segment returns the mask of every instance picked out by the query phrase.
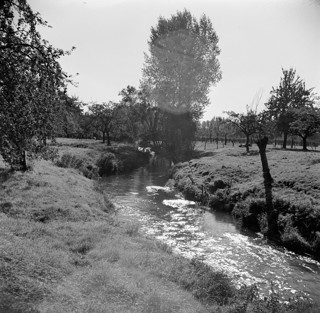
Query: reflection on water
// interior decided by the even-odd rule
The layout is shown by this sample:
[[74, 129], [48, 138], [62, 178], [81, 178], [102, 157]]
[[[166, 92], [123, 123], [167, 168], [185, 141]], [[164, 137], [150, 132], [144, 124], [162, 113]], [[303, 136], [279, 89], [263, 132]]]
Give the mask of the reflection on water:
[[138, 217], [142, 224], [142, 231], [147, 235], [165, 242], [172, 247], [173, 251], [189, 258], [197, 257], [216, 269], [222, 270], [229, 274], [237, 284], [248, 284], [257, 283], [262, 294], [269, 294], [271, 281], [276, 290], [280, 290], [287, 296], [291, 296], [300, 290], [315, 300], [320, 297], [320, 264], [311, 259], [286, 252], [279, 248], [270, 246], [259, 236], [253, 233], [242, 233], [230, 215], [219, 212], [211, 213], [201, 209], [194, 202], [185, 200], [178, 192], [164, 186], [168, 178], [163, 169], [163, 164], [159, 167], [141, 168], [128, 175], [111, 176], [101, 182], [107, 190], [112, 200], [128, 214]]
[[217, 236], [221, 236], [225, 234], [226, 233], [239, 233], [239, 231], [236, 227], [233, 220], [231, 215], [226, 215], [225, 213], [221, 212], [215, 212], [215, 214], [213, 214], [209, 212], [204, 212], [201, 218], [202, 222], [201, 224], [202, 228], [202, 230], [210, 235]]

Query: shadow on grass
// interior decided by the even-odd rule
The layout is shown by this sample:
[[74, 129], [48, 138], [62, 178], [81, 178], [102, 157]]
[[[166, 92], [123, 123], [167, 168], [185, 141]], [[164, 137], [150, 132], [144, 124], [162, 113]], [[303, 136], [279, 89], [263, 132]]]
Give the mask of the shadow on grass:
[[13, 172], [11, 169], [6, 169], [0, 168], [0, 184], [1, 184], [8, 180]]
[[296, 152], [307, 152], [320, 153], [320, 150], [316, 150], [312, 149], [303, 150], [302, 148], [289, 148], [285, 149], [281, 147], [282, 148], [278, 147], [274, 147], [270, 148], [273, 150], [282, 151], [291, 152], [289, 151]]
[[208, 157], [213, 156], [217, 153], [215, 152], [209, 151], [205, 151], [195, 150], [194, 152], [193, 150], [192, 157], [190, 158], [198, 159], [204, 157]]

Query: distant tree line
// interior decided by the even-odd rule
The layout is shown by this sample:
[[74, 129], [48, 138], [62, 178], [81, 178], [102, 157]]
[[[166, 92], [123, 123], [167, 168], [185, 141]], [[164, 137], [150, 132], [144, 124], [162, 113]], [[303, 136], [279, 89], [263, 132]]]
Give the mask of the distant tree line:
[[286, 149], [289, 144], [293, 148], [301, 144], [303, 150], [307, 150], [308, 142], [313, 149], [318, 145], [320, 133], [320, 117], [319, 98], [312, 89], [307, 89], [303, 80], [297, 75], [295, 70], [291, 68], [288, 70], [282, 70], [283, 74], [278, 87], [273, 87], [268, 100], [265, 104], [265, 109], [259, 113], [254, 109], [247, 107], [246, 113], [236, 113], [231, 111], [227, 112], [227, 118], [215, 117], [209, 121], [205, 121], [198, 125], [197, 134], [197, 138], [205, 141], [214, 142], [224, 142], [225, 145], [229, 140], [234, 144], [235, 141], [242, 143], [249, 150], [250, 145], [263, 135], [269, 136], [269, 143], [278, 144], [282, 144], [282, 148]]

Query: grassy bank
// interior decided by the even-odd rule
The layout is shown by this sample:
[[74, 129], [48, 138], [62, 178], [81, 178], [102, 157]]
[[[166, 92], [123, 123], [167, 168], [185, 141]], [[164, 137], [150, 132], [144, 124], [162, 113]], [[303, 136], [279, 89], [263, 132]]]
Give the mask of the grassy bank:
[[58, 138], [53, 147], [57, 147], [59, 152], [60, 158], [57, 164], [58, 166], [75, 168], [81, 171], [83, 175], [89, 178], [95, 178], [101, 176], [106, 176], [118, 173], [123, 173], [139, 167], [146, 164], [148, 162], [149, 154], [141, 152], [134, 145], [124, 144], [119, 144], [108, 146], [100, 141], [93, 140]]
[[[208, 205], [214, 210], [224, 210], [230, 212], [239, 219], [243, 226], [258, 232], [266, 232], [266, 223], [264, 191], [261, 162], [257, 147], [254, 147], [248, 155], [243, 148], [233, 147], [210, 150], [212, 155], [176, 165], [172, 171], [175, 186], [183, 192], [187, 198], [196, 200]], [[274, 204], [279, 213], [277, 221], [279, 230], [279, 239], [281, 244], [296, 252], [311, 254], [319, 259], [320, 255], [320, 195], [319, 191], [320, 181], [320, 153], [308, 151], [277, 150], [269, 148], [267, 155], [271, 174], [274, 180], [273, 188], [274, 198]]]
[[[139, 222], [116, 211], [108, 199], [106, 191], [102, 191], [94, 180], [86, 178], [76, 169], [58, 167], [48, 161], [38, 161], [33, 164], [33, 170], [23, 173], [17, 172], [13, 173], [1, 167], [0, 212], [0, 313], [34, 312], [58, 313], [77, 312], [99, 313], [106, 312], [167, 313], [182, 312], [317, 312], [303, 301], [286, 305], [278, 303], [276, 294], [265, 301], [260, 301], [256, 296], [256, 288], [247, 288], [236, 290], [227, 276], [222, 273], [216, 272], [202, 263], [187, 260], [172, 254], [168, 246], [147, 239], [139, 234]], [[85, 151], [85, 155], [93, 151], [89, 149]]]

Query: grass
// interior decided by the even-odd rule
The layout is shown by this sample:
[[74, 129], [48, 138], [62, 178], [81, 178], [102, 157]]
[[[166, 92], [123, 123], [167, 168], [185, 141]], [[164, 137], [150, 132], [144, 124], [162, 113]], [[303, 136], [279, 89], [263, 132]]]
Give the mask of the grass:
[[236, 290], [228, 277], [199, 262], [188, 260], [173, 254], [165, 244], [142, 237], [139, 231], [139, 222], [115, 210], [107, 195], [107, 191], [101, 189], [96, 182], [85, 177], [76, 169], [58, 167], [47, 161], [36, 161], [32, 170], [24, 173], [1, 170], [0, 250], [0, 312], [66, 313], [77, 312], [99, 313], [106, 312], [160, 313], [251, 312], [268, 312], [268, 306], [273, 301], [278, 308], [273, 312], [317, 312], [304, 303], [303, 311], [296, 302], [291, 308], [270, 299], [264, 303], [256, 297], [254, 289]]
[[139, 151], [134, 145], [124, 144], [117, 144], [112, 146], [108, 146], [99, 141], [91, 140], [58, 138], [55, 144], [59, 149], [60, 158], [58, 160], [56, 164], [61, 167], [78, 169], [83, 175], [89, 178], [96, 178], [99, 176], [107, 176], [113, 174], [126, 172], [144, 165], [148, 160], [148, 154]]
[[[264, 189], [261, 163], [257, 147], [252, 147], [251, 153], [245, 153], [242, 147], [226, 147], [218, 149], [208, 148], [205, 153], [211, 155], [179, 164], [171, 171], [176, 185], [188, 197], [209, 205], [212, 209], [230, 211], [242, 219], [243, 225], [257, 231], [265, 231], [263, 214], [264, 208]], [[269, 147], [267, 154], [271, 174], [274, 180], [273, 192], [275, 200], [275, 205], [278, 211], [278, 221], [280, 242], [288, 248], [296, 252], [313, 254], [317, 258], [319, 254], [320, 210], [320, 195], [319, 191], [320, 181], [320, 153], [313, 151], [296, 151], [273, 149]]]

